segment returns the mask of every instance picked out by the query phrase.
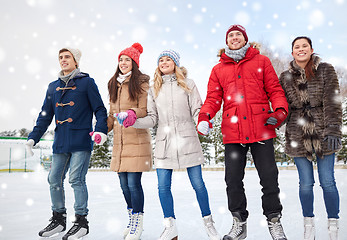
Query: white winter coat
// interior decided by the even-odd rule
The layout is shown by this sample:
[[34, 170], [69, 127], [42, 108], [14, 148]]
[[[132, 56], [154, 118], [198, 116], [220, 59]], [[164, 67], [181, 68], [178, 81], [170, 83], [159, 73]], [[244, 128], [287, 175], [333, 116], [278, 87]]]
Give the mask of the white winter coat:
[[204, 163], [204, 159], [201, 146], [195, 126], [202, 103], [198, 90], [193, 80], [186, 78], [185, 80], [190, 90], [189, 94], [178, 85], [175, 75], [168, 76], [163, 76], [163, 83], [158, 96], [154, 99], [154, 90], [152, 86], [149, 90], [147, 101], [147, 116], [142, 118], [138, 118], [133, 127], [138, 128], [150, 128], [158, 124], [156, 136], [156, 143], [154, 155], [154, 163], [156, 168], [172, 169], [185, 168], [199, 165]]

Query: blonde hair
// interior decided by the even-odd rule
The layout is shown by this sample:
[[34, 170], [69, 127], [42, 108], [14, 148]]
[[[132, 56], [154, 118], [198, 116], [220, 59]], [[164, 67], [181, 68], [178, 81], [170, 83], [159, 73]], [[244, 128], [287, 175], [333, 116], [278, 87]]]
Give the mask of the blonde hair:
[[[175, 64], [175, 72], [177, 80], [177, 84], [185, 91], [189, 94], [190, 90], [185, 80], [185, 79], [187, 75], [187, 70], [183, 67], [177, 67]], [[154, 75], [154, 84], [153, 86], [154, 90], [154, 94], [155, 98], [157, 97], [162, 86], [163, 82], [162, 76], [163, 74], [159, 69], [159, 67], [156, 68]]]

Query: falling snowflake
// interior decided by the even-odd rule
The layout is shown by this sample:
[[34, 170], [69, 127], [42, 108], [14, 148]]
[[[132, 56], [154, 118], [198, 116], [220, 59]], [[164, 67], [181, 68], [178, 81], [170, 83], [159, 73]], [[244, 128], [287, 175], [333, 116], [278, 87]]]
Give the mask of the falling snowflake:
[[305, 125], [306, 121], [304, 118], [298, 118], [297, 123], [298, 125], [303, 126]]
[[313, 11], [312, 11], [310, 15], [309, 16], [309, 21], [313, 27], [318, 27], [322, 25], [323, 25], [325, 18], [325, 17], [322, 11], [321, 11], [317, 9]]
[[249, 13], [243, 11], [239, 11], [241, 12], [236, 13], [234, 19], [234, 21], [239, 23], [240, 24], [244, 26], [246, 26], [250, 23], [251, 19]]
[[47, 21], [49, 24], [53, 24], [56, 23], [56, 16], [52, 14], [47, 17]]
[[194, 17], [193, 21], [197, 24], [198, 24], [202, 23], [203, 19], [203, 18], [200, 14], [196, 14]]
[[28, 206], [32, 206], [34, 204], [34, 200], [30, 198], [29, 197], [26, 201], [26, 205]]
[[148, 18], [149, 22], [153, 23], [157, 22], [157, 18], [158, 19], [156, 15], [154, 14], [152, 14], [148, 16]]
[[295, 141], [291, 141], [290, 145], [292, 146], [290, 147], [297, 148], [298, 147], [298, 143]]
[[164, 128], [164, 132], [167, 133], [171, 132], [170, 131], [170, 127], [169, 126], [165, 126]]
[[238, 117], [236, 116], [232, 116], [231, 119], [231, 123], [237, 123], [238, 121]]
[[0, 49], [0, 63], [5, 60], [6, 55], [4, 50], [1, 48]]

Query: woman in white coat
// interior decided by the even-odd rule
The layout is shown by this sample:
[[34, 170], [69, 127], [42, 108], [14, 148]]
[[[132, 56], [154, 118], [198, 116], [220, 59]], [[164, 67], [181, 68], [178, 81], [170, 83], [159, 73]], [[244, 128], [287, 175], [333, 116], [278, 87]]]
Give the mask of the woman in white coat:
[[156, 145], [154, 155], [154, 162], [156, 169], [158, 180], [159, 197], [164, 215], [164, 224], [165, 228], [159, 239], [166, 240], [177, 239], [178, 234], [176, 226], [171, 187], [173, 169], [187, 168], [188, 175], [197, 197], [206, 230], [210, 239], [217, 240], [221, 239], [214, 226], [209, 205], [208, 194], [202, 176], [201, 164], [205, 162], [202, 150], [195, 126], [202, 103], [198, 90], [193, 80], [186, 78], [186, 69], [180, 66], [180, 57], [178, 53], [172, 50], [167, 50], [162, 52], [158, 58], [158, 66], [155, 72], [154, 79], [154, 84], [149, 91], [147, 103], [147, 116], [143, 118], [138, 118], [133, 127], [138, 128], [150, 128], [157, 125], [156, 140]]

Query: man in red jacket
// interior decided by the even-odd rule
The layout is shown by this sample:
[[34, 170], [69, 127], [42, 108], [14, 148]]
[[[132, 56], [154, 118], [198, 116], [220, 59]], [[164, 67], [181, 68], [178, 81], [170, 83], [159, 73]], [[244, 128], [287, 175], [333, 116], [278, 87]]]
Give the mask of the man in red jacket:
[[223, 101], [223, 111], [221, 129], [225, 146], [225, 179], [227, 187], [228, 207], [233, 216], [233, 226], [229, 233], [223, 237], [223, 240], [232, 240], [245, 239], [247, 235], [246, 221], [248, 217], [248, 212], [246, 208], [247, 202], [243, 185], [246, 162], [246, 153], [250, 150], [259, 176], [263, 194], [262, 199], [263, 214], [266, 216], [270, 233], [273, 239], [282, 240], [286, 239], [280, 220], [282, 208], [279, 197], [278, 172], [274, 156], [273, 139], [276, 135], [275, 130], [286, 118], [288, 111], [288, 104], [283, 90], [269, 58], [260, 54], [257, 49], [249, 44], [245, 28], [240, 25], [231, 25], [226, 34], [226, 47], [220, 51], [220, 61], [212, 70], [209, 80], [207, 96], [199, 114], [198, 125], [199, 134], [206, 135], [212, 126], [210, 121], [220, 109]]

